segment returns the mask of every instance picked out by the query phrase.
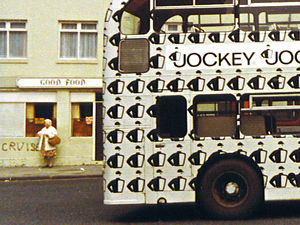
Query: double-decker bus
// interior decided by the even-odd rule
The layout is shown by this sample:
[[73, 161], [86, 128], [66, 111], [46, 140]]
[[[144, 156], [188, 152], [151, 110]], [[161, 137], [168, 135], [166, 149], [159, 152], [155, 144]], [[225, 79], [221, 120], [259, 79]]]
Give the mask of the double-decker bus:
[[222, 218], [233, 218], [249, 216], [262, 205], [263, 201], [300, 199], [300, 31], [300, 2], [295, 0], [130, 0], [126, 2], [119, 0], [112, 0], [106, 15], [104, 41], [104, 104], [105, 108], [104, 127], [104, 153], [106, 166], [104, 172], [104, 204], [144, 204], [197, 202], [206, 212]]

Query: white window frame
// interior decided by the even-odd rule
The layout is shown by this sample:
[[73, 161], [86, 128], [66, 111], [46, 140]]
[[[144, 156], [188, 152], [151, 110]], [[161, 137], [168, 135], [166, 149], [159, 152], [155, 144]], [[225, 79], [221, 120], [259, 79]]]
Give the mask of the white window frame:
[[[5, 59], [25, 59], [27, 58], [28, 42], [27, 22], [28, 21], [0, 21], [0, 23], [4, 23], [5, 27], [3, 28], [2, 29], [0, 25], [0, 32], [6, 32], [6, 51], [5, 56], [2, 56], [2, 58], [0, 54], [0, 60]], [[23, 56], [10, 56], [10, 34], [13, 32], [22, 32], [26, 34], [25, 47], [24, 45], [25, 51], [25, 55]], [[18, 23], [23, 24], [26, 26], [23, 28], [12, 28], [11, 26], [12, 24], [16, 24]]]
[[[98, 37], [98, 23], [95, 21], [83, 21], [79, 22], [73, 21], [60, 21], [59, 24], [59, 31], [58, 50], [58, 56], [59, 60], [94, 60], [98, 58], [98, 48], [99, 44]], [[62, 57], [61, 54], [61, 34], [63, 33], [76, 33], [77, 35], [77, 55], [74, 57]], [[80, 57], [80, 43], [81, 33], [91, 33], [96, 34], [96, 43], [95, 56], [93, 57]], [[64, 23], [65, 24], [76, 24], [76, 29], [69, 29], [63, 28]], [[97, 27], [94, 29], [82, 29], [82, 25], [87, 25], [86, 24], [94, 25]]]

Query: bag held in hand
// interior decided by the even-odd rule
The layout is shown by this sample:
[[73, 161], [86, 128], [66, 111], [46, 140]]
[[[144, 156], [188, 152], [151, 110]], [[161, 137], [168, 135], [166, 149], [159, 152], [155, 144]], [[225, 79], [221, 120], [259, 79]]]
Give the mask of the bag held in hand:
[[61, 140], [56, 134], [53, 138], [49, 138], [48, 141], [49, 144], [53, 146], [58, 144], [62, 141]]

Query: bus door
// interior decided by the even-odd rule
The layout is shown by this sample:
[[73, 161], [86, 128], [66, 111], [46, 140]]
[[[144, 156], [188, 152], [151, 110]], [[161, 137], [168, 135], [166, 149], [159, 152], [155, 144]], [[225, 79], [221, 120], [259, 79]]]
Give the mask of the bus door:
[[[187, 135], [187, 101], [185, 97], [178, 95], [159, 96], [155, 98], [155, 115], [156, 119], [152, 122], [154, 129], [149, 133], [148, 137], [152, 144], [151, 154], [147, 160], [148, 165], [150, 165], [149, 172], [149, 179], [148, 188], [146, 194], [146, 202], [153, 203], [158, 199], [162, 201], [168, 199], [168, 202], [184, 201], [180, 192], [185, 191], [185, 195], [188, 195], [186, 191], [190, 190], [191, 191], [190, 195], [193, 196], [192, 189], [188, 186], [191, 176], [191, 169], [187, 160], [190, 154], [190, 141]], [[186, 199], [192, 199], [187, 197]]]

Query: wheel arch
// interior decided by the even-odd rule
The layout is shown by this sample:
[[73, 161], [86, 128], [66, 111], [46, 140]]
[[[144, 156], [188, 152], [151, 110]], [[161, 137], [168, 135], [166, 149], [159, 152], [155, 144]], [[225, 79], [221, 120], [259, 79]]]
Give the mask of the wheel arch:
[[[196, 186], [196, 202], [200, 202], [199, 195], [198, 197], [197, 190], [199, 190], [200, 182], [203, 176], [209, 168], [210, 168], [216, 163], [223, 160], [231, 159], [235, 159], [240, 160], [250, 165], [256, 172], [258, 176], [261, 181], [261, 184], [264, 185], [264, 178], [261, 170], [257, 163], [247, 156], [242, 154], [239, 152], [230, 153], [226, 153], [219, 151], [220, 152], [213, 153], [209, 158], [198, 171], [195, 184]], [[264, 195], [263, 198], [264, 200]]]

